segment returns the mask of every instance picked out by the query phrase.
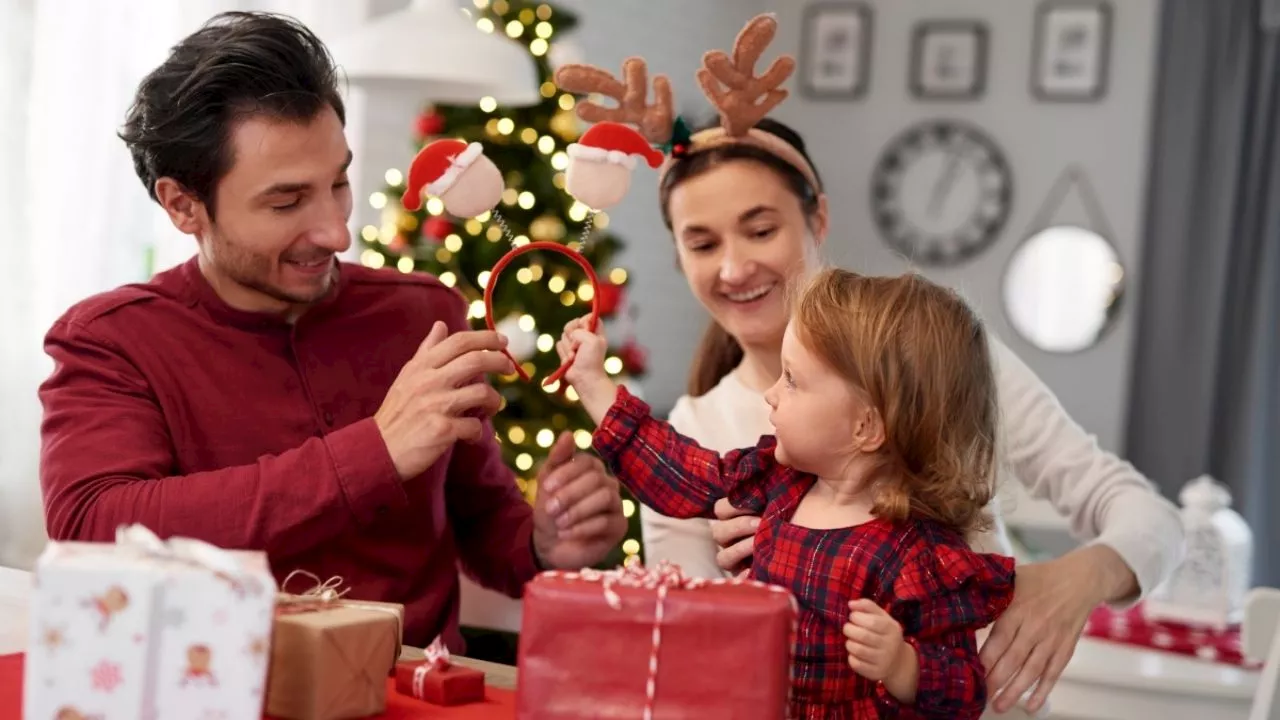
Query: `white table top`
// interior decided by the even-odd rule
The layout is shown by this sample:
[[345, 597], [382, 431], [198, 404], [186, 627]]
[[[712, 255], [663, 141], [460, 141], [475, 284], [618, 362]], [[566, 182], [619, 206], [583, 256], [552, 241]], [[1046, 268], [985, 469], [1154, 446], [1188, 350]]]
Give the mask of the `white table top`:
[[1188, 695], [1248, 701], [1252, 699], [1259, 675], [1258, 671], [1209, 662], [1190, 657], [1084, 637], [1078, 644], [1074, 655], [1063, 675], [1063, 681], [1154, 692], [1169, 695]]

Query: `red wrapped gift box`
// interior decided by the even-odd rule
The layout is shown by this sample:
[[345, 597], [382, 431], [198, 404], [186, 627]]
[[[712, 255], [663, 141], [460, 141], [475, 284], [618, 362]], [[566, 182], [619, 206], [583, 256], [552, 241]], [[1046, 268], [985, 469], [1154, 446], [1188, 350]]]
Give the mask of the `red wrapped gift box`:
[[517, 718], [569, 720], [581, 718], [638, 717], [648, 708], [653, 720], [714, 717], [777, 720], [787, 713], [797, 610], [791, 594], [782, 588], [752, 581], [687, 579], [669, 565], [650, 571], [635, 566], [613, 571], [549, 572], [541, 574], [525, 587], [518, 660]]
[[485, 697], [485, 677], [482, 672], [469, 668], [456, 666], [451, 663], [449, 651], [442, 638], [438, 637], [424, 649], [424, 659], [420, 661], [400, 661], [395, 668], [395, 686], [398, 693], [441, 706], [454, 706], [483, 701]]
[[1121, 612], [1102, 605], [1091, 614], [1084, 631], [1085, 636], [1200, 658], [1204, 660], [1250, 668], [1260, 667], [1261, 663], [1248, 660], [1242, 654], [1239, 625], [1220, 630], [1167, 621], [1151, 620], [1145, 616], [1140, 603]]
[[428, 661], [404, 662], [397, 663], [395, 670], [397, 692], [437, 705], [452, 706], [483, 701], [485, 697], [485, 678], [482, 672], [469, 668], [448, 665], [440, 667]]

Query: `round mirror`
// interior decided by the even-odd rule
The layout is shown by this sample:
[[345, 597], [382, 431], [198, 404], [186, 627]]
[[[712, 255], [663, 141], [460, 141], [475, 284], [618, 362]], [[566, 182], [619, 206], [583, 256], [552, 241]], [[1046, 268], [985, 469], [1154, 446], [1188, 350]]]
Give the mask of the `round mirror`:
[[1038, 348], [1049, 352], [1068, 353], [1084, 350], [1097, 343], [1117, 317], [1124, 284], [1124, 270], [1112, 245], [1102, 236], [1090, 230], [1075, 226], [1063, 225], [1046, 228], [1027, 239], [1014, 253], [1003, 280], [1003, 302], [1007, 316], [1016, 331]]

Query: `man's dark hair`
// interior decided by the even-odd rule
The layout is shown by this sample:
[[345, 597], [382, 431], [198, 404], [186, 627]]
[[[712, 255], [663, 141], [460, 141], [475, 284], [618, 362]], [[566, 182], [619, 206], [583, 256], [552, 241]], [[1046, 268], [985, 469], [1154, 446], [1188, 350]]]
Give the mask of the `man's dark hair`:
[[317, 116], [327, 103], [345, 125], [344, 105], [337, 86], [337, 71], [327, 48], [315, 34], [291, 17], [268, 13], [228, 12], [214, 16], [203, 27], [174, 46], [166, 60], [140, 83], [120, 136], [130, 149], [137, 174], [154, 200], [156, 179], [170, 176], [207, 205], [212, 215], [214, 188], [232, 166], [231, 131], [240, 118], [263, 115], [283, 120], [306, 122]]

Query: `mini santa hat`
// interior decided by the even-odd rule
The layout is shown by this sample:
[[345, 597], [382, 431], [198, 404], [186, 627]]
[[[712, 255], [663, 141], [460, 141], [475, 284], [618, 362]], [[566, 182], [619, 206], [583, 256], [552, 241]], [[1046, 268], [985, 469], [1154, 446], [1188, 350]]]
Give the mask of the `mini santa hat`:
[[619, 164], [631, 170], [635, 165], [634, 155], [641, 155], [652, 168], [658, 168], [663, 163], [664, 155], [652, 147], [642, 134], [629, 126], [614, 122], [601, 122], [593, 125], [581, 136], [578, 142], [570, 145], [567, 149], [568, 155], [572, 158]]
[[402, 205], [406, 210], [415, 211], [421, 206], [421, 194], [424, 187], [429, 195], [440, 196], [452, 187], [461, 175], [484, 152], [481, 143], [467, 143], [454, 139], [441, 139], [432, 142], [420, 150], [411, 163], [408, 174], [408, 184], [402, 199]]

